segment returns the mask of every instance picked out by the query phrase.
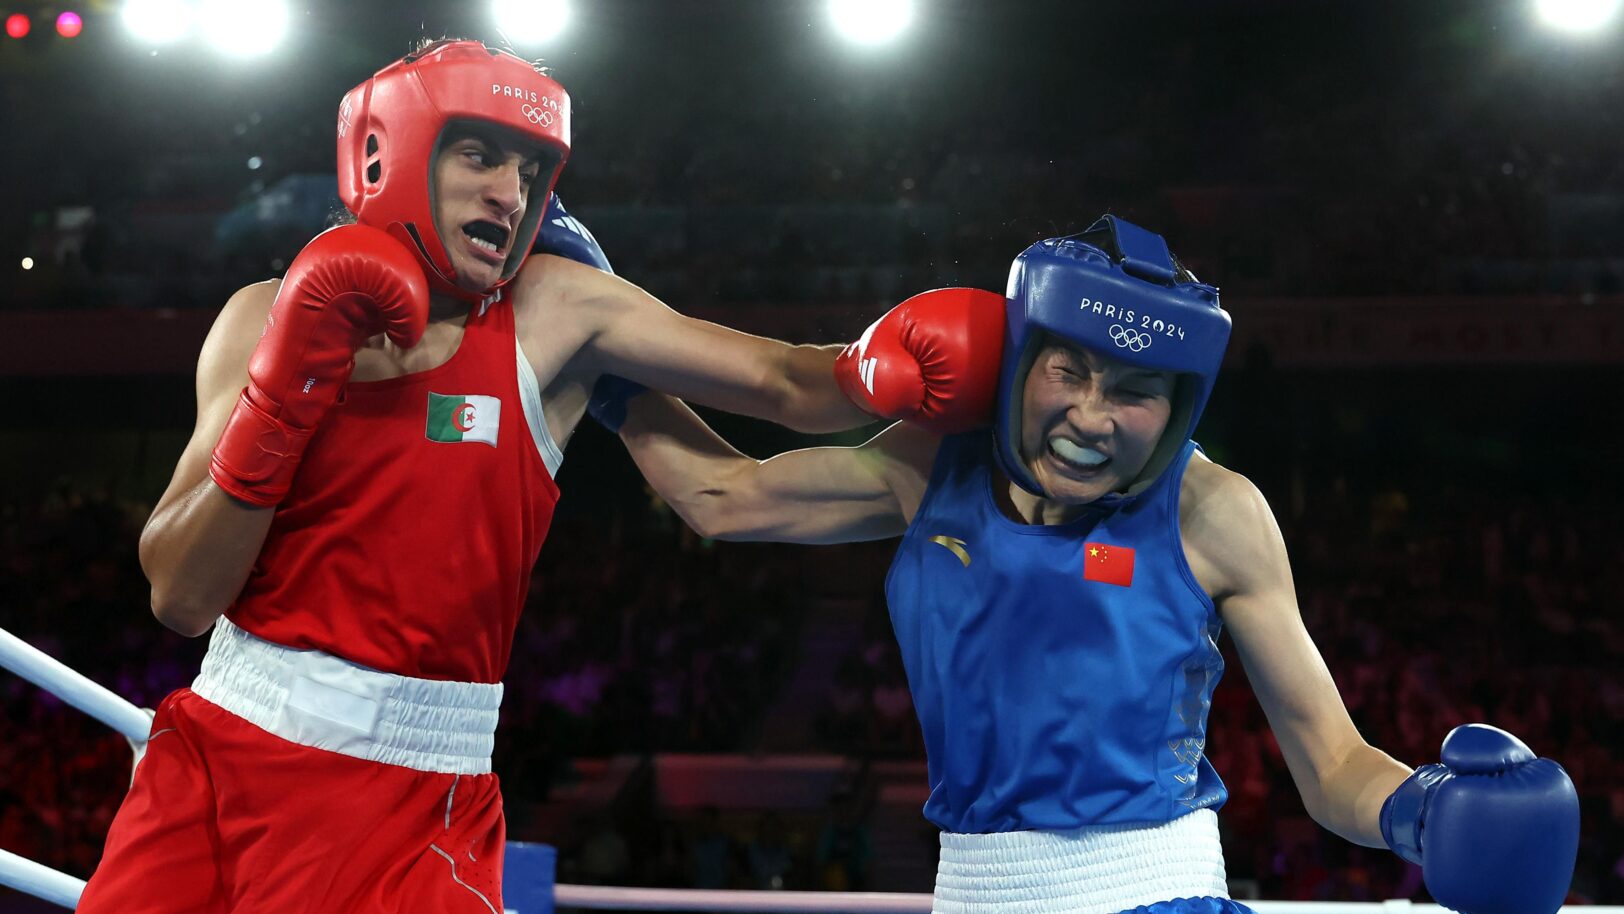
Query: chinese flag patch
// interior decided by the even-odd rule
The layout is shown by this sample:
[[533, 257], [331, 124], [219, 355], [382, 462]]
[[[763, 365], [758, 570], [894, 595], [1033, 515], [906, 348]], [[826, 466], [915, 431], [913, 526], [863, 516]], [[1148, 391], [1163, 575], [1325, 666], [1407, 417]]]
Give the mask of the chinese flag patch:
[[1094, 542], [1085, 542], [1084, 569], [1084, 580], [1110, 584], [1127, 587], [1131, 585], [1134, 569], [1134, 549], [1126, 547]]

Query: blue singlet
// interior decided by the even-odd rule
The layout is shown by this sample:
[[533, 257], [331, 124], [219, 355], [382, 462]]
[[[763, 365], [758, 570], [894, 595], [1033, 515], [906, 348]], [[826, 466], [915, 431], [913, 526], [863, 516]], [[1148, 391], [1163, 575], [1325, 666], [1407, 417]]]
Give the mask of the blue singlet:
[[931, 790], [924, 815], [945, 832], [978, 833], [1169, 821], [1194, 809], [1221, 806], [1227, 794], [1204, 752], [1210, 696], [1224, 668], [1216, 643], [1222, 622], [1185, 561], [1179, 530], [1179, 485], [1196, 445], [1189, 441], [1152, 486], [1114, 511], [1095, 510], [1064, 526], [1022, 525], [1003, 515], [992, 498], [992, 435], [980, 432], [943, 439], [922, 504], [895, 556], [886, 584], [890, 611], [926, 742]]

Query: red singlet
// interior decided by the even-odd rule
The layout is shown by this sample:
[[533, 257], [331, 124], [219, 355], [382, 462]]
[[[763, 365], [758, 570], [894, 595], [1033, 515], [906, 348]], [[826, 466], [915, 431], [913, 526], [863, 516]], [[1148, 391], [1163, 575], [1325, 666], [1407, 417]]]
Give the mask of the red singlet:
[[[559, 457], [545, 426], [533, 374], [518, 358], [511, 304], [504, 298], [470, 314], [460, 346], [445, 365], [393, 379], [351, 383], [309, 443], [289, 496], [280, 506], [243, 592], [226, 616], [259, 638], [297, 649], [313, 648], [385, 672], [421, 678], [492, 683], [502, 679], [533, 568], [560, 494], [541, 452], [549, 449], [554, 467]], [[524, 398], [540, 431], [534, 437]]]

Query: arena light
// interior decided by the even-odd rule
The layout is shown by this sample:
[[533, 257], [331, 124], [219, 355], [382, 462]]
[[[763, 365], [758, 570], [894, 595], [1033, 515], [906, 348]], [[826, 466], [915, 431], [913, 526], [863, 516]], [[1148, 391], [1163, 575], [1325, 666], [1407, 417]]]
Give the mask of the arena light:
[[198, 23], [205, 38], [219, 50], [237, 57], [260, 57], [277, 46], [286, 33], [289, 15], [287, 4], [281, 0], [203, 0], [198, 9]]
[[125, 28], [138, 40], [147, 44], [169, 44], [185, 37], [192, 29], [194, 15], [192, 6], [184, 0], [126, 0], [121, 13]]
[[1617, 15], [1621, 5], [1620, 0], [1536, 0], [1535, 6], [1538, 16], [1550, 28], [1577, 34], [1598, 31], [1610, 23]]
[[879, 45], [895, 39], [911, 24], [914, 16], [914, 0], [829, 0], [829, 14], [836, 31], [849, 41], [865, 45]]
[[5, 25], [7, 36], [16, 39], [21, 39], [27, 36], [31, 30], [31, 23], [27, 14], [15, 13], [7, 17]]
[[516, 46], [538, 45], [550, 42], [563, 32], [569, 21], [571, 11], [567, 0], [493, 0], [491, 9], [495, 23], [501, 34]]
[[79, 14], [73, 11], [63, 11], [56, 19], [56, 31], [63, 38], [76, 38], [83, 30], [83, 21]]

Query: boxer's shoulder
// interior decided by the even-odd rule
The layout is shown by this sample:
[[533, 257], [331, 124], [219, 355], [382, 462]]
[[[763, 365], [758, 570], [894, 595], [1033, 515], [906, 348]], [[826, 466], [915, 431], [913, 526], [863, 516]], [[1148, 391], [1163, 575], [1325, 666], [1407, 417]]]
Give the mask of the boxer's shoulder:
[[610, 274], [561, 257], [539, 253], [530, 256], [504, 294], [512, 307], [516, 330], [527, 349], [565, 349], [565, 356], [572, 355], [596, 334], [607, 318], [603, 302], [612, 301], [617, 290], [634, 288]]
[[529, 256], [510, 285], [506, 294], [517, 313], [555, 310], [560, 307], [582, 304], [612, 294], [611, 290], [627, 286], [623, 280], [594, 267], [552, 254], [539, 252]]
[[249, 356], [263, 333], [281, 283], [281, 279], [271, 279], [245, 286], [230, 296], [216, 318], [203, 348], [202, 359], [203, 363], [227, 363], [233, 367], [245, 370]]
[[281, 278], [271, 278], [242, 287], [228, 299], [222, 310], [221, 319], [236, 322], [257, 318], [261, 323], [266, 319], [282, 283]]
[[1251, 480], [1198, 454], [1190, 460], [1181, 481], [1179, 515], [1181, 539], [1190, 568], [1207, 593], [1217, 599], [1226, 595], [1257, 588], [1259, 576], [1274, 576], [1285, 561], [1278, 528], [1266, 498]]
[[1256, 501], [1267, 507], [1261, 493], [1248, 478], [1219, 464], [1197, 451], [1188, 462], [1181, 480], [1179, 502], [1181, 522], [1206, 520], [1216, 512], [1228, 512]]

